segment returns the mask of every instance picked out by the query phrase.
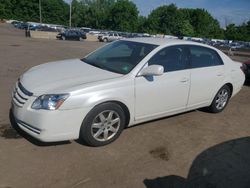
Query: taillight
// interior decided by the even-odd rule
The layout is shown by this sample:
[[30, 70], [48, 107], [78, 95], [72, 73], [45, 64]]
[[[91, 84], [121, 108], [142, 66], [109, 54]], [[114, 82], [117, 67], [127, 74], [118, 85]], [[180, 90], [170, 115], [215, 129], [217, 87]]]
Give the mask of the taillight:
[[246, 72], [247, 68], [247, 66], [243, 63], [241, 67], [240, 67], [244, 74]]

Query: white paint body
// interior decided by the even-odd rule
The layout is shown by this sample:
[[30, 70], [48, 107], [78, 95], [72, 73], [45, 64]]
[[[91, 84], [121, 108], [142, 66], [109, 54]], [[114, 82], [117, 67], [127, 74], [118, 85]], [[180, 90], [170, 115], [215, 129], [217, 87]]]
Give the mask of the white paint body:
[[[224, 85], [228, 83], [232, 84], [233, 88], [232, 96], [239, 92], [243, 85], [245, 78], [243, 73], [240, 69], [241, 64], [233, 61], [222, 52], [212, 47], [206, 45], [179, 40], [174, 40], [150, 38], [142, 38], [138, 39], [127, 39], [130, 41], [134, 41], [160, 45], [146, 56], [129, 74], [125, 75], [115, 73], [100, 69], [87, 64], [78, 59], [74, 59], [55, 62], [40, 65], [32, 68], [26, 72], [20, 77], [20, 81], [23, 87], [34, 94], [28, 99], [22, 107], [18, 107], [13, 99], [12, 104], [12, 110], [15, 117], [20, 128], [29, 134], [38, 139], [46, 142], [68, 140], [79, 138], [79, 132], [83, 121], [85, 117], [96, 105], [110, 101], [116, 101], [124, 104], [128, 108], [130, 116], [129, 126], [143, 122], [203, 107], [209, 106], [219, 89]], [[189, 69], [171, 72], [166, 72], [160, 76], [155, 76], [152, 82], [143, 77], [138, 75], [143, 68], [147, 67], [147, 63], [150, 58], [160, 50], [168, 46], [177, 45], [190, 45], [188, 44], [202, 46], [216, 50], [225, 64], [224, 65], [212, 67]], [[45, 110], [36, 110], [31, 108], [32, 104], [38, 96], [46, 94], [61, 94], [69, 92], [70, 96], [62, 105], [59, 109], [53, 111]], [[33, 130], [40, 130], [38, 134]]]

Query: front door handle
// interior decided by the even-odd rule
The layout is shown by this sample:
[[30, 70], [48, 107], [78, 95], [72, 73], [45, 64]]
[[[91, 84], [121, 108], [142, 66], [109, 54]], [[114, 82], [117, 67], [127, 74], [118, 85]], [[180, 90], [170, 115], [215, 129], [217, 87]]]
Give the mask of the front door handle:
[[179, 81], [183, 83], [190, 81], [189, 80], [188, 78], [187, 78], [183, 78]]

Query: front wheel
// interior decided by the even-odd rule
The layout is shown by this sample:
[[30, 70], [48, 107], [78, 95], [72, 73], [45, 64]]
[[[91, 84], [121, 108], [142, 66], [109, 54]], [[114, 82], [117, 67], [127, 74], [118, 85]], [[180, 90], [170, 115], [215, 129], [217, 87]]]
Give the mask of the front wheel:
[[208, 108], [210, 112], [214, 113], [218, 113], [224, 110], [228, 103], [231, 96], [231, 92], [230, 88], [226, 85], [224, 86], [219, 90], [214, 99], [212, 103], [209, 107], [210, 108]]
[[91, 146], [101, 146], [106, 145], [112, 142], [118, 138], [124, 128], [125, 124], [125, 114], [122, 108], [118, 105], [114, 103], [105, 103], [95, 107], [94, 109], [90, 111], [83, 121], [82, 126], [80, 132], [80, 138], [86, 143]]

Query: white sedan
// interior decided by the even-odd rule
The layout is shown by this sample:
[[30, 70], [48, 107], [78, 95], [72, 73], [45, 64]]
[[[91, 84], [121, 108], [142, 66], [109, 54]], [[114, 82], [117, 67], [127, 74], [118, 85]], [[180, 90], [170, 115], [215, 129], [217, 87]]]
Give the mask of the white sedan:
[[12, 112], [19, 127], [26, 132], [41, 141], [48, 142], [76, 139], [82, 139], [91, 146], [100, 146], [108, 144], [118, 138], [124, 128], [143, 122], [199, 108], [206, 107], [213, 113], [221, 112], [227, 105], [230, 98], [240, 91], [243, 85], [245, 77], [241, 68], [241, 64], [233, 61], [222, 52], [209, 46], [188, 41], [151, 38], [140, 38], [138, 39], [125, 39], [108, 44], [81, 59], [73, 59], [43, 64], [32, 68], [26, 72], [19, 78], [12, 95]]

